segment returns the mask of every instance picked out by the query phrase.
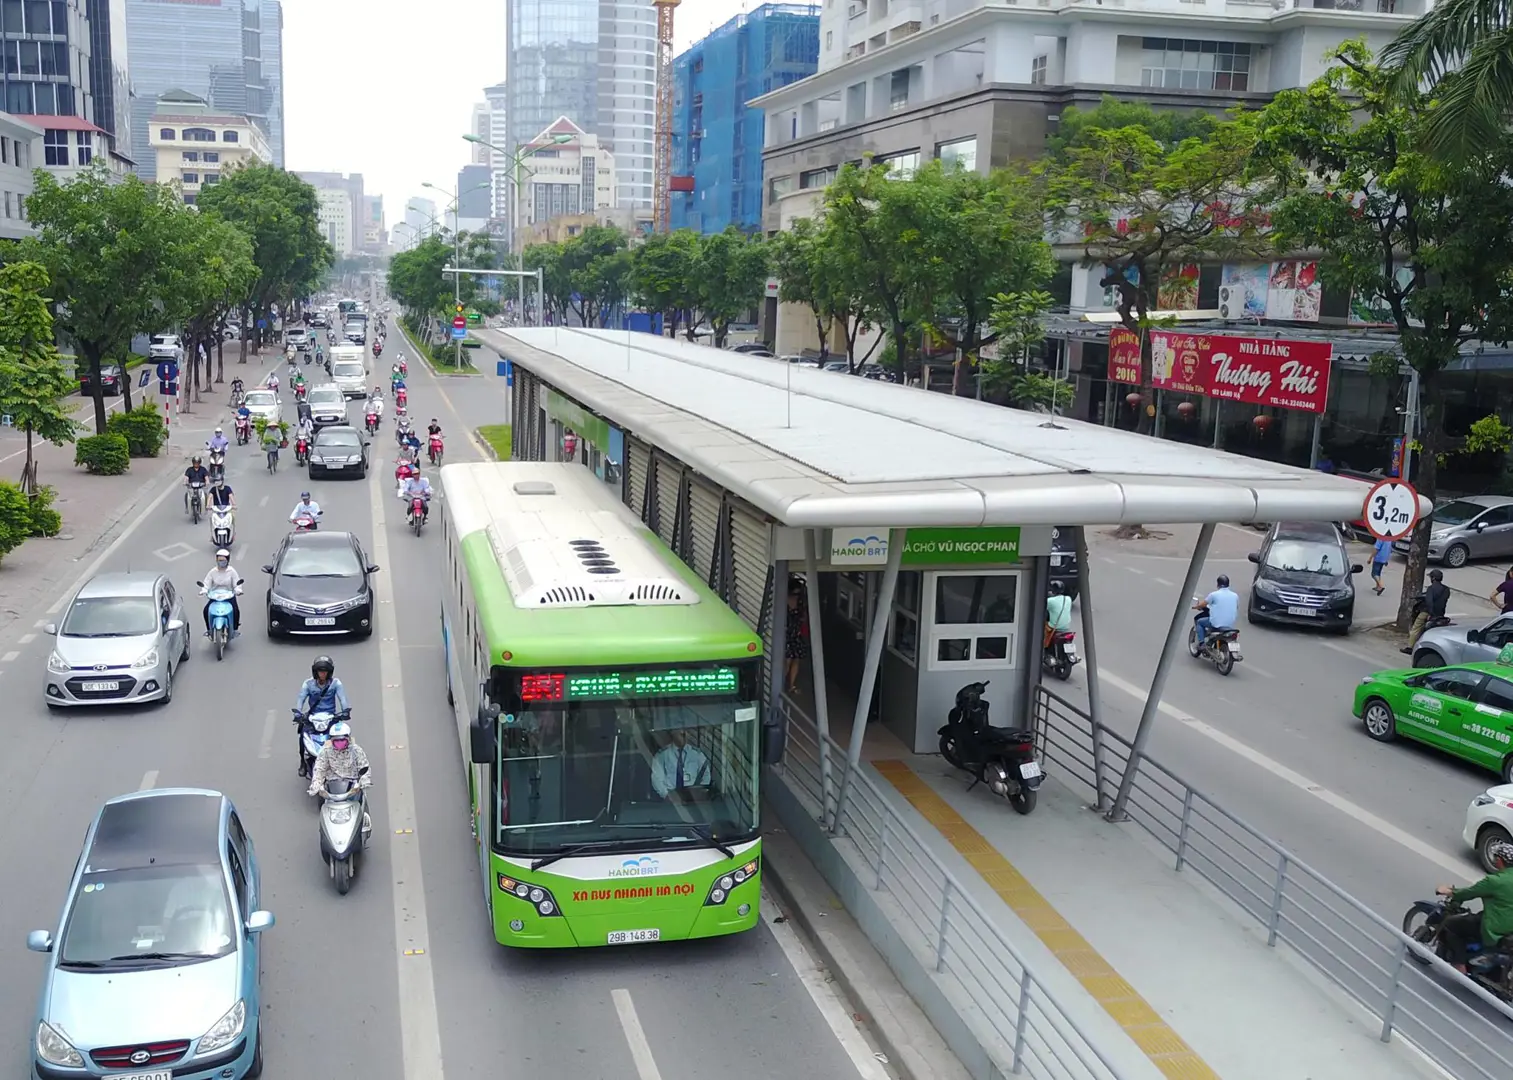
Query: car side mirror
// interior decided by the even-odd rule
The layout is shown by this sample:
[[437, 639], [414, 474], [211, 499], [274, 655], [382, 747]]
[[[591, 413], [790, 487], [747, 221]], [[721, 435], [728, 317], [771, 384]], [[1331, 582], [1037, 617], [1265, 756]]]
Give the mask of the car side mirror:
[[1467, 642], [1472, 643], [1482, 643], [1483, 639], [1483, 634], [1481, 629], [1472, 629], [1467, 631], [1466, 638]]
[[497, 723], [500, 712], [499, 705], [483, 702], [479, 705], [478, 714], [470, 728], [470, 756], [473, 764], [493, 764], [497, 756]]
[[166, 626], [166, 630], [171, 633], [175, 633], [184, 630], [186, 625], [184, 621], [179, 619], [170, 619]]
[[786, 728], [782, 725], [775, 722], [764, 725], [762, 732], [762, 760], [765, 765], [777, 765], [782, 761], [786, 747]]
[[1260, 558], [1259, 552], [1253, 552], [1248, 554], [1247, 558], [1249, 562], [1259, 564]]
[[266, 564], [261, 567], [262, 572], [266, 574], [272, 574], [274, 571], [274, 567], [270, 564]]
[[35, 930], [28, 934], [26, 943], [28, 950], [40, 953], [50, 953], [53, 948], [53, 941], [52, 934], [45, 930]]
[[1477, 532], [1481, 532], [1487, 527], [1487, 523], [1484, 521], [1479, 521], [1475, 523], [1474, 528]]
[[58, 626], [54, 623], [47, 623], [44, 628], [44, 632], [48, 635], [52, 636], [56, 636], [58, 632]]
[[275, 926], [275, 918], [272, 912], [264, 910], [259, 910], [251, 913], [246, 922], [247, 933], [256, 934]]
[[1351, 564], [1350, 569], [1351, 575], [1363, 573], [1364, 568], [1362, 564], [1355, 563], [1357, 564]]
[[380, 571], [380, 567], [376, 564], [372, 564], [374, 565], [370, 565], [366, 568], [366, 572], [370, 574], [376, 573]]

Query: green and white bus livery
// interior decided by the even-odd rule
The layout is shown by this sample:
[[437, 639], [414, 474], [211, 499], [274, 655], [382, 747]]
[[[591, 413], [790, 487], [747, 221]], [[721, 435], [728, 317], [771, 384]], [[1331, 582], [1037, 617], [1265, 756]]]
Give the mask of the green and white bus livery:
[[441, 622], [449, 689], [468, 772], [473, 821], [487, 906], [497, 941], [515, 947], [574, 947], [715, 936], [749, 929], [757, 922], [761, 884], [760, 779], [764, 756], [780, 752], [780, 737], [761, 723], [762, 653], [761, 638], [626, 508], [611, 489], [579, 464], [467, 462], [441, 469], [447, 572]]

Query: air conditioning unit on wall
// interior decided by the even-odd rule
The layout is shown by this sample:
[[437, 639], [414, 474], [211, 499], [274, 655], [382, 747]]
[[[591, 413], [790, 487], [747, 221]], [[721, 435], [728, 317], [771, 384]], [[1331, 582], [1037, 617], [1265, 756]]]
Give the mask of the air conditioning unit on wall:
[[1219, 290], [1219, 311], [1221, 319], [1230, 320], [1243, 318], [1245, 295], [1243, 290], [1234, 286], [1221, 286]]

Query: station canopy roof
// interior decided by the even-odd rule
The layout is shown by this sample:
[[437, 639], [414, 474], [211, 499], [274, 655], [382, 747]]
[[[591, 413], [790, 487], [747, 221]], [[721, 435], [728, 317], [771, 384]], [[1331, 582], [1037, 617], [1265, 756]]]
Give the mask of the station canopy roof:
[[1345, 521], [1360, 519], [1367, 487], [1356, 480], [1062, 418], [727, 351], [639, 332], [546, 327], [477, 332], [480, 339], [615, 426], [659, 448], [786, 525], [794, 527], [1167, 524], [1204, 522]]

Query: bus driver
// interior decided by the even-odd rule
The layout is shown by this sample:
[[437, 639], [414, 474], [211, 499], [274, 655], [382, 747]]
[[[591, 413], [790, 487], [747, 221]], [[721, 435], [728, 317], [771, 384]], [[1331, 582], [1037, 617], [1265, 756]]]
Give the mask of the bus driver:
[[697, 788], [707, 789], [710, 781], [710, 768], [707, 756], [696, 747], [688, 745], [686, 731], [679, 729], [671, 732], [671, 741], [653, 757], [651, 782], [656, 793], [663, 798], [678, 798], [671, 793]]

